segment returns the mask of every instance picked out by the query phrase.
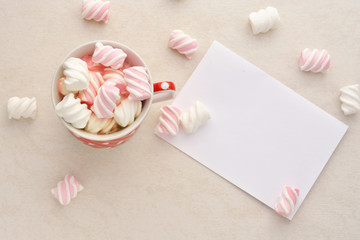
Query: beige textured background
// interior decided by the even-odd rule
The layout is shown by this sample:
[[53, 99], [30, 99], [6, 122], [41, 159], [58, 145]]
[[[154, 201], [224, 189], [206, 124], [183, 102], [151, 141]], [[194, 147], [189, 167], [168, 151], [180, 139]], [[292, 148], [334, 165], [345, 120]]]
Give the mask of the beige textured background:
[[[25, 1], [15, 0], [0, 0], [0, 60], [0, 137], [0, 239], [291, 239], [360, 239], [360, 114], [346, 117], [341, 113], [338, 88], [360, 81], [360, 2], [356, 0], [343, 2], [336, 0], [270, 1], [246, 0], [111, 0], [111, 13], [108, 25], [81, 19], [82, 0]], [[292, 222], [275, 214], [272, 210], [155, 136], [152, 131], [157, 123], [161, 103], [153, 105], [147, 118], [137, 134], [126, 144], [111, 150], [92, 149], [75, 140], [64, 128], [56, 116], [50, 100], [51, 81], [56, 68], [67, 52], [86, 41], [104, 39], [119, 41], [136, 50], [148, 64], [155, 81], [173, 80], [180, 91], [214, 39], [217, 40], [348, 125], [350, 129], [328, 163]], [[329, 72], [324, 74], [303, 73], [298, 70], [297, 63], [300, 52], [304, 47], [328, 49], [332, 57], [332, 65]], [[281, 17], [281, 24], [279, 28], [266, 34], [254, 36], [247, 21], [248, 14], [270, 5], [277, 8]], [[6, 100], [12, 96], [27, 97], [36, 96], [38, 103], [38, 115], [36, 120], [7, 120]], [[61, 207], [49, 192], [70, 171], [86, 187], [68, 207]], [[178, 28], [198, 39], [200, 46], [193, 59], [189, 60], [166, 47], [169, 33]]]

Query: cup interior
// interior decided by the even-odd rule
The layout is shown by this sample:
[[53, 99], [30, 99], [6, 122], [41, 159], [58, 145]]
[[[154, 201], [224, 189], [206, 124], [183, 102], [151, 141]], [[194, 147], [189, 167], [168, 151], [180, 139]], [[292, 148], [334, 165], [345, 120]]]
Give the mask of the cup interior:
[[[123, 50], [127, 55], [126, 61], [132, 66], [144, 66], [148, 71], [152, 94], [153, 92], [153, 83], [152, 78], [150, 72], [142, 58], [134, 51], [125, 45], [117, 42], [104, 40], [99, 40], [86, 43], [76, 48], [66, 55], [66, 56], [58, 67], [55, 73], [52, 83], [52, 94], [51, 92], [53, 107], [55, 107], [61, 100], [60, 96], [57, 89], [57, 82], [59, 78], [63, 75], [64, 68], [63, 67], [63, 62], [70, 57], [75, 57], [80, 58], [87, 55], [92, 55], [95, 49], [95, 45], [98, 41], [105, 45], [109, 45], [115, 48], [119, 48]], [[68, 129], [76, 135], [90, 140], [101, 141], [106, 141], [115, 139], [120, 138], [126, 135], [135, 129], [139, 126], [146, 116], [150, 108], [152, 101], [152, 97], [142, 102], [142, 110], [140, 114], [132, 124], [116, 132], [108, 134], [100, 135], [87, 132], [84, 130], [75, 128], [70, 124], [66, 122], [61, 118], [59, 117], [61, 121], [66, 127]]]

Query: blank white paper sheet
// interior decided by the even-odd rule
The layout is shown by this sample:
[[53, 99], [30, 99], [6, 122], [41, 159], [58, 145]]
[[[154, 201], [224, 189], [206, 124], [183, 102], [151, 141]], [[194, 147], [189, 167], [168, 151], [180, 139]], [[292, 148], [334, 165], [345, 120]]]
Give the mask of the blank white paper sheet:
[[295, 187], [301, 191], [294, 213], [287, 218], [291, 220], [347, 130], [347, 126], [258, 68], [216, 41], [212, 45], [172, 104], [186, 111], [198, 100], [208, 108], [212, 118], [194, 134], [187, 134], [181, 130], [177, 136], [173, 137], [155, 133], [169, 143], [273, 209], [283, 186], [287, 185]]

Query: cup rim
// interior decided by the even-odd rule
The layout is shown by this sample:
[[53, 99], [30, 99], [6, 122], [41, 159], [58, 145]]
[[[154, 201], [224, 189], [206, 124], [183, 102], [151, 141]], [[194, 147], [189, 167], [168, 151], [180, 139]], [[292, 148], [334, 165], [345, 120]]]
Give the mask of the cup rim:
[[[95, 49], [95, 43], [99, 42], [104, 43], [102, 44], [122, 49], [126, 54], [130, 53], [134, 56], [141, 62], [142, 66], [146, 68], [149, 76], [149, 80], [151, 87], [151, 97], [148, 99], [143, 101], [142, 110], [139, 116], [135, 120], [132, 124], [120, 130], [113, 133], [105, 134], [101, 135], [88, 132], [82, 129], [78, 129], [74, 127], [69, 123], [67, 123], [64, 119], [60, 117], [55, 113], [65, 127], [74, 134], [78, 137], [82, 137], [89, 140], [96, 141], [106, 141], [118, 139], [123, 137], [127, 135], [139, 127], [147, 115], [150, 109], [152, 103], [153, 97], [153, 83], [151, 74], [145, 62], [138, 53], [133, 50], [124, 44], [115, 41], [107, 40], [94, 40], [82, 44], [72, 50], [65, 55], [61, 62], [57, 67], [52, 80], [51, 93], [51, 97], [54, 110], [57, 103], [59, 102], [56, 98], [56, 94], [58, 94], [57, 86], [57, 82], [63, 71], [63, 64], [69, 57], [73, 57], [74, 54], [81, 49], [86, 48], [93, 45]], [[81, 55], [76, 57], [82, 57]]]

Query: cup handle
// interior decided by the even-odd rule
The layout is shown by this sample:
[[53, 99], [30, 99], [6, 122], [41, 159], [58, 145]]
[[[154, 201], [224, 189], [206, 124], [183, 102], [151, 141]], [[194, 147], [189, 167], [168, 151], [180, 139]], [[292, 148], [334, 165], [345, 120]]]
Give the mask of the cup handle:
[[165, 81], [161, 82], [158, 82], [153, 84], [154, 93], [153, 96], [153, 103], [168, 100], [174, 97], [175, 95], [176, 88], [174, 83], [170, 81]]

